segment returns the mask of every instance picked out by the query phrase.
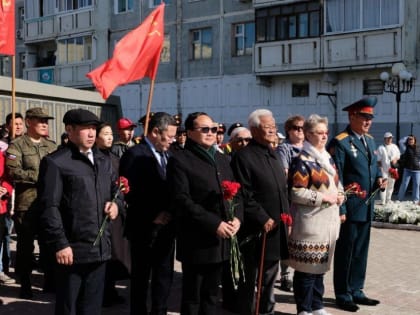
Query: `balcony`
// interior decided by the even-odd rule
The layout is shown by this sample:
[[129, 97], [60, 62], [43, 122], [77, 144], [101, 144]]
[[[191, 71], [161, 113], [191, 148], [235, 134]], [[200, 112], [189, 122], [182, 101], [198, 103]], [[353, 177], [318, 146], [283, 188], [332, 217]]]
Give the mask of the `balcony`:
[[59, 36], [93, 30], [93, 8], [85, 8], [79, 10], [43, 17], [25, 20], [24, 35], [25, 43], [31, 43], [54, 39], [59, 35]]
[[92, 64], [94, 64], [90, 61], [86, 62], [68, 65], [59, 65], [47, 67], [43, 67], [31, 68], [24, 69], [23, 79], [39, 82], [71, 87], [75, 87], [91, 85], [91, 81], [87, 78], [86, 79], [86, 74], [92, 70]]
[[254, 53], [254, 70], [257, 75], [322, 72], [326, 70], [335, 71], [333, 70], [367, 69], [375, 67], [379, 64], [389, 64], [403, 60], [401, 27], [392, 29], [380, 30], [341, 34], [323, 36], [316, 38], [311, 38], [294, 40], [259, 43], [255, 44]]
[[254, 71], [258, 74], [266, 74], [280, 72], [286, 72], [308, 70], [318, 70], [321, 66], [321, 55], [320, 38], [310, 38], [312, 39], [307, 39], [288, 41], [282, 41], [262, 43], [258, 43], [255, 45], [254, 56]]

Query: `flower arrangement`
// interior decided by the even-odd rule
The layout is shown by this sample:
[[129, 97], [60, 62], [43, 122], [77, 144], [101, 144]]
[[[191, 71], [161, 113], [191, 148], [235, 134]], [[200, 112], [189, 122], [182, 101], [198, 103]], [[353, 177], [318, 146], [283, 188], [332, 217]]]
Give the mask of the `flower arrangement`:
[[[230, 252], [230, 265], [233, 284], [234, 288], [237, 289], [239, 282], [241, 275], [244, 282], [245, 280], [244, 268], [243, 266], [242, 257], [237, 237], [236, 234], [230, 238], [231, 245]], [[231, 221], [235, 218], [235, 207], [238, 205], [234, 203], [234, 199], [238, 192], [241, 186], [239, 183], [230, 181], [223, 181], [221, 185], [223, 193], [223, 198], [227, 201], [229, 205], [228, 212], [228, 220]]]
[[388, 172], [391, 178], [395, 179], [393, 180], [398, 180], [399, 178], [399, 176], [398, 169], [394, 168], [390, 167], [392, 168], [389, 168]]
[[375, 205], [374, 212], [374, 221], [380, 222], [384, 222], [396, 224], [411, 224], [420, 225], [420, 205], [416, 204], [411, 201], [391, 201], [384, 205]]
[[[122, 176], [120, 176], [116, 183], [118, 186], [118, 188], [111, 202], [115, 202], [117, 199], [120, 193], [126, 194], [129, 192], [130, 188], [129, 189], [128, 179]], [[93, 246], [96, 246], [101, 238], [105, 230], [106, 226], [110, 219], [108, 215], [106, 215], [106, 216], [103, 220], [99, 231], [93, 244]]]

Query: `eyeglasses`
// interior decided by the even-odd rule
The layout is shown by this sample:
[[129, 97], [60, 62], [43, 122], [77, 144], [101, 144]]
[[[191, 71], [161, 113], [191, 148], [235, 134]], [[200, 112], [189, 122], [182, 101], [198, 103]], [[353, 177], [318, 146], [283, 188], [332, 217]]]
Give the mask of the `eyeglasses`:
[[216, 134], [218, 130], [218, 127], [197, 127], [199, 128], [194, 128], [195, 130], [199, 130], [200, 132], [204, 134], [208, 134], [210, 132], [214, 134]]
[[320, 131], [318, 132], [311, 132], [312, 134], [320, 136], [325, 136], [323, 135], [327, 136], [329, 135], [329, 131]]
[[250, 142], [252, 138], [238, 138], [234, 140], [238, 143], [242, 143], [240, 142], [245, 143], [246, 143]]
[[303, 126], [300, 126], [294, 125], [290, 128], [296, 131], [303, 131]]

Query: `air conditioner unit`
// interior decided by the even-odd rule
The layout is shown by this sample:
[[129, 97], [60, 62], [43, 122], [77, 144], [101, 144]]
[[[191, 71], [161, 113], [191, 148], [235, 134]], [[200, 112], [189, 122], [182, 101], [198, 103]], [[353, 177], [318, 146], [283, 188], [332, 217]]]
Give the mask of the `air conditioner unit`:
[[16, 34], [17, 39], [21, 39], [19, 40], [23, 39], [22, 29], [17, 29]]

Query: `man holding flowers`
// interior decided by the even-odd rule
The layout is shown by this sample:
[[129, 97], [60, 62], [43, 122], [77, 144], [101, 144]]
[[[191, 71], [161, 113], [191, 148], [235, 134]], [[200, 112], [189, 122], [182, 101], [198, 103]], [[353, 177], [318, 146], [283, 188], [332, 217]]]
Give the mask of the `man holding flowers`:
[[218, 151], [214, 146], [218, 129], [210, 116], [202, 112], [196, 112], [188, 115], [185, 122], [185, 128], [187, 132], [187, 139], [184, 149], [176, 152], [168, 164], [168, 178], [172, 192], [172, 203], [176, 212], [177, 235], [177, 259], [181, 261], [183, 274], [182, 287], [181, 314], [196, 315], [206, 315], [217, 314], [216, 306], [223, 265], [227, 263], [231, 256], [231, 249], [232, 239], [240, 228], [243, 212], [241, 198], [241, 194], [237, 192], [234, 203], [234, 216], [230, 216], [231, 204], [224, 198], [223, 181], [235, 181], [230, 167], [228, 157]]
[[40, 229], [46, 244], [56, 258], [56, 297], [55, 314], [59, 315], [68, 314], [100, 314], [101, 310], [106, 266], [105, 262], [111, 258], [111, 245], [109, 228], [107, 228], [97, 244], [93, 245], [106, 215], [112, 220], [118, 216], [118, 208], [123, 206], [121, 197], [113, 199], [114, 195], [118, 190], [116, 174], [112, 168], [111, 159], [94, 147], [96, 135], [96, 127], [100, 122], [96, 115], [86, 109], [72, 109], [65, 113], [63, 120], [69, 139], [68, 145], [64, 148], [44, 157], [41, 163], [38, 185], [38, 194], [40, 222]]
[[376, 146], [374, 139], [368, 132], [372, 124], [373, 114], [373, 109], [377, 101], [376, 97], [366, 97], [344, 108], [348, 113], [349, 124], [345, 130], [334, 138], [329, 145], [329, 151], [335, 162], [340, 179], [344, 187], [354, 183], [359, 184], [362, 191], [366, 191], [366, 198], [361, 198], [356, 194], [349, 194], [347, 200], [340, 208], [340, 218], [342, 222], [334, 256], [334, 287], [337, 306], [341, 309], [355, 313], [360, 307], [356, 304], [376, 306], [380, 301], [368, 298], [363, 291], [366, 273], [370, 234], [371, 223], [373, 216], [373, 204], [374, 198], [373, 194], [377, 192], [377, 188], [386, 188], [386, 181], [382, 180], [382, 175], [377, 163]]

